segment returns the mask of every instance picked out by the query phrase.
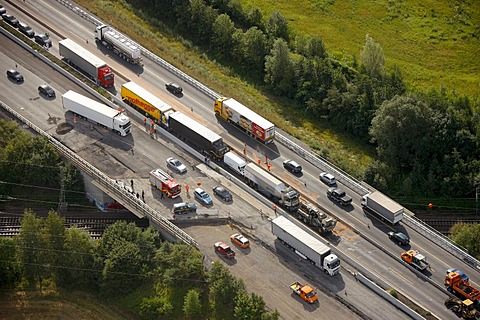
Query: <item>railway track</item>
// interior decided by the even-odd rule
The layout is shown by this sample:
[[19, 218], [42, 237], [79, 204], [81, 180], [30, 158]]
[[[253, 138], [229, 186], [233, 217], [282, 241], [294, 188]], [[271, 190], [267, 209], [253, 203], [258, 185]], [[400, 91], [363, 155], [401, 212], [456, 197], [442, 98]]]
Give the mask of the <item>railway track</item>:
[[451, 234], [450, 230], [452, 226], [459, 223], [464, 224], [476, 224], [480, 223], [480, 219], [476, 218], [437, 218], [439, 217], [434, 218], [424, 217], [426, 218], [421, 218], [417, 217], [421, 220], [443, 234], [447, 236]]
[[[103, 213], [85, 214], [86, 213], [78, 214], [73, 213], [61, 216], [65, 219], [65, 227], [76, 227], [89, 233], [92, 238], [97, 239], [101, 238], [105, 229], [116, 222], [121, 221], [133, 222], [139, 227], [143, 229], [148, 227], [149, 223], [147, 219], [140, 219], [131, 214], [120, 213], [122, 214], [112, 213], [107, 214]], [[23, 215], [2, 212], [0, 215], [0, 237], [13, 237], [18, 235], [21, 227], [20, 220]]]

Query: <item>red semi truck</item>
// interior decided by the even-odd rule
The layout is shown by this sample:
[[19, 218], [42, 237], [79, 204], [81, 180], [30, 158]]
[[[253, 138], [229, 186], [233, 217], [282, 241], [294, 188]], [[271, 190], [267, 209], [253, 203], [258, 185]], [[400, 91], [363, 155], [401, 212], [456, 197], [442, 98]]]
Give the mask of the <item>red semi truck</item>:
[[110, 67], [102, 60], [81, 46], [70, 39], [64, 39], [59, 42], [59, 52], [66, 62], [74, 67], [79, 69], [98, 84], [106, 88], [113, 87], [114, 83], [114, 75]]

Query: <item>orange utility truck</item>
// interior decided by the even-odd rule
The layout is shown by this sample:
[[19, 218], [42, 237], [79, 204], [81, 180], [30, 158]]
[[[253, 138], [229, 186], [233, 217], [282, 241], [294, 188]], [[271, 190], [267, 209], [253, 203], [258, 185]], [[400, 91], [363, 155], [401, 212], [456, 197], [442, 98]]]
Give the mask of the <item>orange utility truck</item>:
[[316, 296], [316, 291], [312, 287], [307, 284], [304, 285], [297, 281], [290, 285], [290, 287], [295, 294], [296, 294], [305, 301], [311, 304], [312, 304], [318, 301], [317, 294]]
[[465, 299], [469, 299], [474, 302], [480, 300], [480, 291], [474, 287], [467, 281], [463, 280], [460, 273], [455, 270], [450, 272], [446, 274], [445, 281], [444, 283], [447, 288], [447, 290]]
[[425, 256], [421, 254], [416, 250], [410, 250], [403, 252], [401, 255], [402, 260], [403, 260], [415, 268], [421, 271], [425, 270], [429, 267], [429, 263], [427, 261]]

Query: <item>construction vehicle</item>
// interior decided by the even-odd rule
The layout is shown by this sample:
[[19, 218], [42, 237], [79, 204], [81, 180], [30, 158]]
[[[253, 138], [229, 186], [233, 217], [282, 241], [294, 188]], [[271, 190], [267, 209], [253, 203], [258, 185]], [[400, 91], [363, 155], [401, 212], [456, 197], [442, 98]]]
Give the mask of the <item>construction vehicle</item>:
[[402, 220], [404, 212], [404, 208], [396, 202], [381, 193], [377, 191], [371, 193], [363, 196], [362, 199], [361, 204], [363, 208], [368, 209], [376, 214], [393, 225], [397, 223]]
[[214, 110], [215, 114], [224, 120], [229, 122], [235, 125], [251, 136], [265, 143], [269, 143], [273, 142], [275, 135], [275, 128], [274, 124], [262, 117], [234, 99], [223, 97], [216, 100], [214, 106]]
[[114, 86], [114, 75], [108, 65], [102, 60], [70, 39], [66, 39], [59, 41], [59, 53], [67, 63], [78, 69], [99, 85], [109, 88]]
[[170, 111], [165, 114], [167, 125], [167, 130], [174, 134], [179, 138], [188, 141], [198, 152], [212, 157], [217, 160], [222, 160], [225, 153], [229, 152], [229, 148], [225, 143], [222, 137], [215, 133], [211, 130], [199, 123], [182, 113]]
[[164, 128], [168, 125], [166, 117], [166, 113], [169, 111], [173, 111], [172, 107], [156, 96], [134, 82], [131, 81], [121, 85], [121, 96], [124, 102], [131, 106], [140, 112], [145, 116], [153, 120]]
[[95, 36], [95, 40], [101, 43], [109, 50], [111, 50], [121, 58], [132, 64], [138, 65], [142, 65], [141, 51], [140, 46], [128, 38], [107, 25], [100, 25], [94, 30]]
[[479, 301], [480, 299], [480, 291], [474, 287], [467, 281], [462, 279], [462, 275], [455, 270], [446, 274], [444, 284], [449, 292], [453, 293], [465, 299], [469, 299], [474, 302]]
[[294, 293], [301, 297], [300, 298], [309, 303], [312, 304], [318, 301], [318, 298], [316, 292], [312, 287], [307, 284], [304, 285], [297, 281], [290, 285], [290, 287]]
[[291, 248], [297, 255], [313, 264], [331, 276], [333, 276], [340, 272], [340, 260], [336, 255], [332, 253], [330, 248], [315, 237], [288, 219], [284, 216], [280, 216], [272, 220], [272, 233], [284, 244]]
[[403, 252], [401, 255], [402, 260], [403, 260], [410, 265], [419, 270], [422, 271], [428, 268], [429, 267], [429, 263], [427, 261], [425, 256], [421, 254], [416, 250], [410, 250]]
[[162, 192], [169, 198], [175, 198], [179, 196], [181, 192], [181, 188], [180, 184], [164, 171], [160, 169], [156, 169], [149, 172], [149, 180], [151, 185], [155, 187]]
[[444, 302], [446, 307], [450, 310], [452, 310], [455, 314], [463, 319], [480, 320], [480, 312], [474, 308], [474, 302], [469, 299], [463, 300], [456, 297], [451, 297]]
[[277, 203], [289, 211], [296, 211], [299, 206], [299, 193], [291, 187], [286, 185], [281, 181], [260, 167], [253, 163], [250, 163], [245, 166], [244, 172], [244, 176], [246, 183], [267, 197], [273, 200], [274, 203]]
[[335, 228], [337, 221], [323, 212], [316, 206], [309, 202], [303, 199], [300, 199], [300, 204], [299, 209], [295, 213], [296, 217], [310, 227], [315, 230], [322, 234], [330, 232]]
[[62, 95], [62, 103], [64, 109], [72, 111], [75, 117], [78, 115], [84, 118], [101, 125], [108, 129], [110, 129], [120, 135], [125, 136], [131, 132], [131, 123], [129, 117], [127, 116], [121, 111], [116, 110], [106, 105], [96, 101], [71, 90]]

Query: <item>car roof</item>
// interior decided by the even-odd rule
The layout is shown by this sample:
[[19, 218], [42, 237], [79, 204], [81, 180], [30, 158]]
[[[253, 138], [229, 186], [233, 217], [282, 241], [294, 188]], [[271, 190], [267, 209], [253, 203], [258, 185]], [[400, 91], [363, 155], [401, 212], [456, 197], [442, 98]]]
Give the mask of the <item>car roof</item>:
[[197, 188], [196, 187], [195, 192], [200, 193], [204, 193], [205, 191], [201, 188]]

